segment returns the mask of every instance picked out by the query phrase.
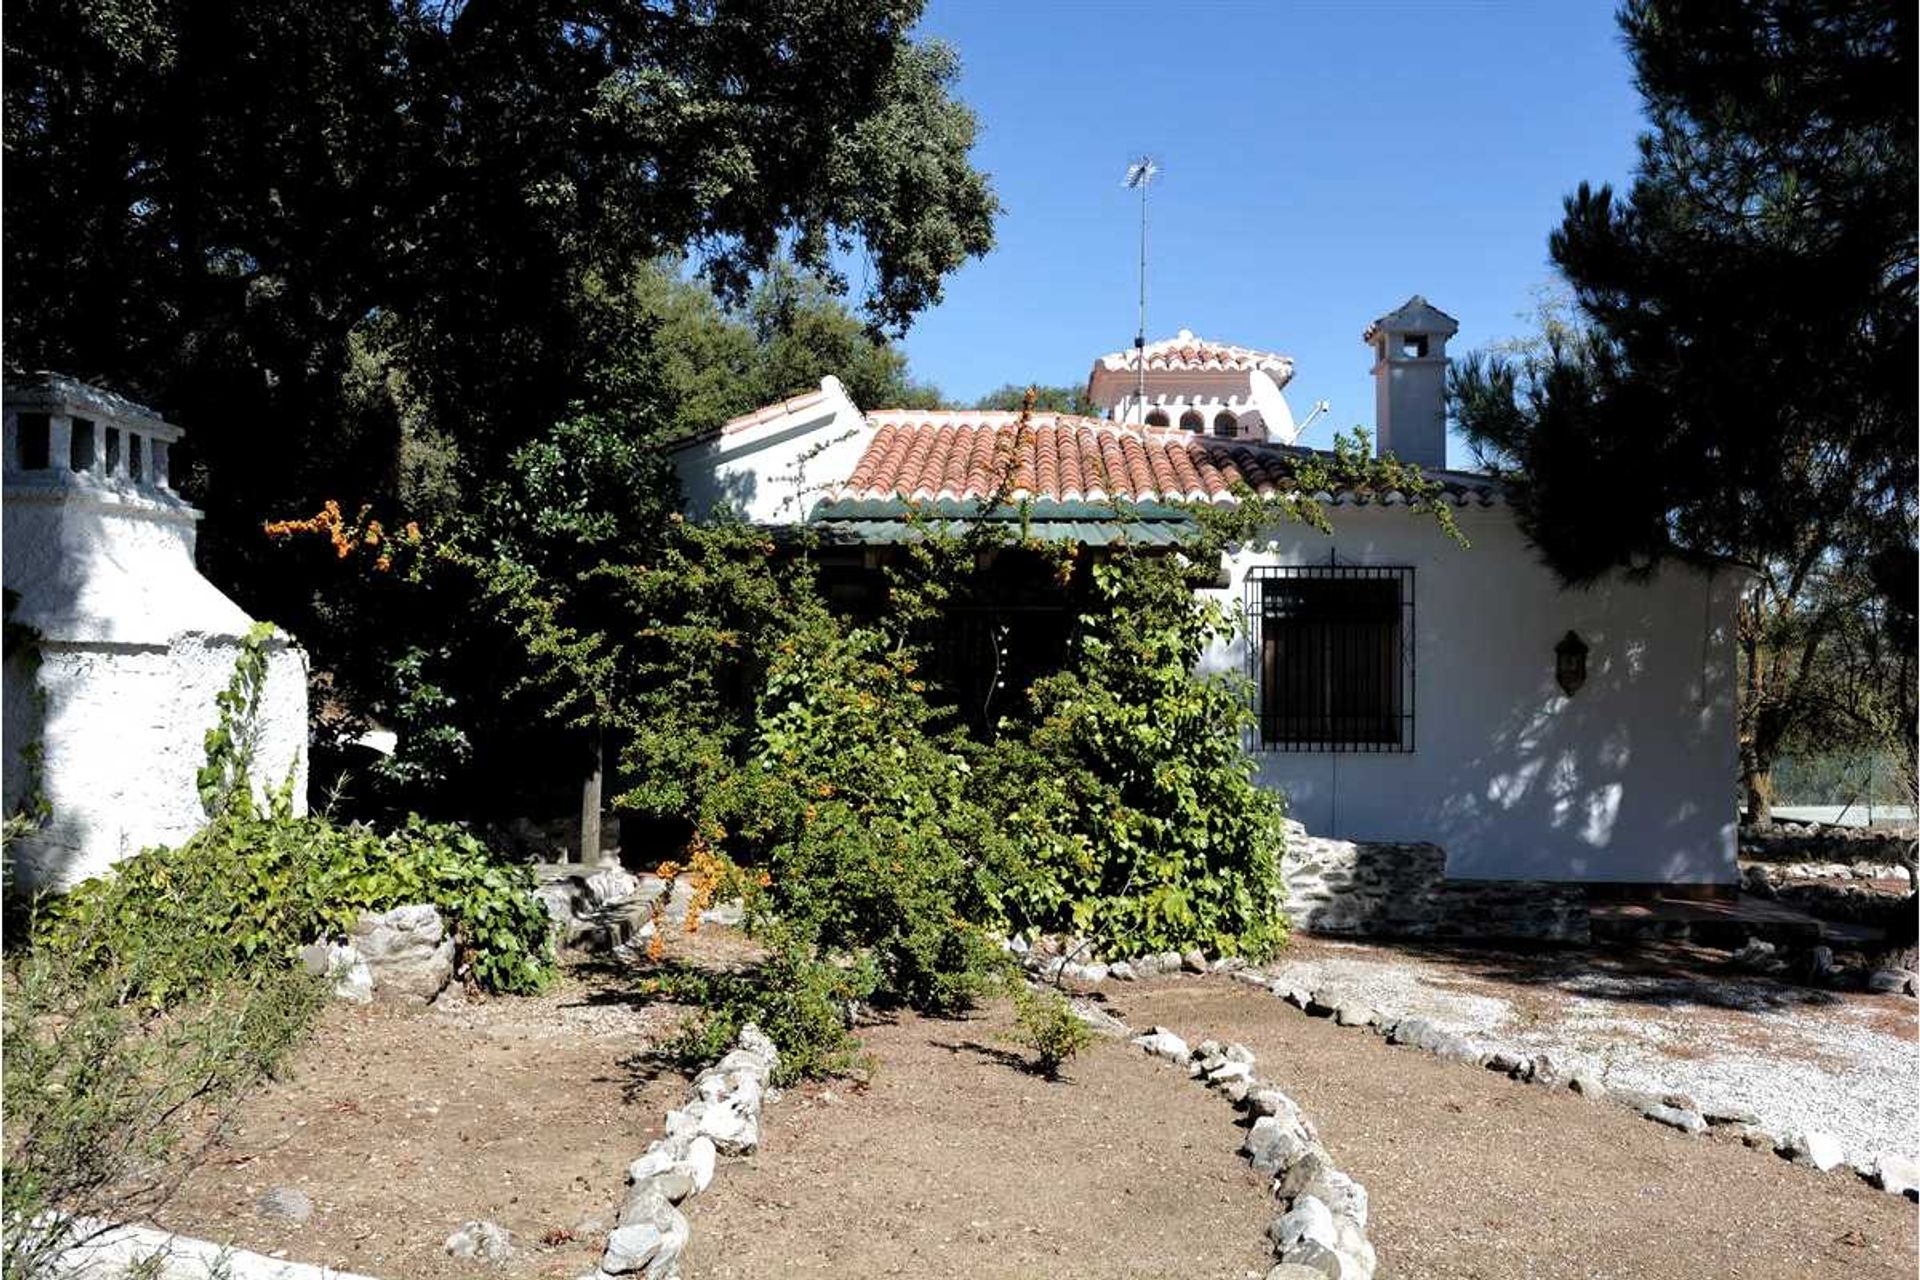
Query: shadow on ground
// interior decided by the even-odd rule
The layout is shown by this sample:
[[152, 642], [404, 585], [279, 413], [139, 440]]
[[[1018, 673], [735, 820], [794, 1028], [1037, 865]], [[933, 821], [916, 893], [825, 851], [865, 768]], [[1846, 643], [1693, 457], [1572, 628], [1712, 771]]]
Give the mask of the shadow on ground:
[[[1570, 996], [1664, 1008], [1699, 1007], [1763, 1014], [1837, 1003], [1841, 998], [1829, 991], [1732, 968], [1725, 953], [1677, 942], [1647, 942], [1629, 946], [1546, 950], [1527, 952], [1462, 943], [1369, 938], [1359, 945], [1445, 966], [1470, 979], [1550, 989]], [[1303, 939], [1279, 961], [1338, 961], [1340, 943], [1324, 939]]]

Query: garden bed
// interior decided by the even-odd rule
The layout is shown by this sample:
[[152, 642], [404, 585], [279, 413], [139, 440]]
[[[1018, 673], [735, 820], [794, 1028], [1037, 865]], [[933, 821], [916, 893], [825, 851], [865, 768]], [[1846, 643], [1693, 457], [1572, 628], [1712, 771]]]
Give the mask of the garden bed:
[[1235, 1154], [1244, 1135], [1230, 1106], [1122, 1040], [1098, 1038], [1053, 1081], [1032, 1073], [1011, 1040], [1012, 1014], [1002, 1001], [964, 1019], [941, 1020], [906, 1015], [861, 1031], [875, 1069], [864, 1086], [838, 1081], [795, 1089], [765, 1113], [761, 1154], [728, 1167], [696, 1205], [686, 1273], [693, 1278], [922, 1276], [1106, 1278], [1184, 1276], [1223, 1279], [1272, 1268], [1263, 1233], [1275, 1212], [1267, 1181]]

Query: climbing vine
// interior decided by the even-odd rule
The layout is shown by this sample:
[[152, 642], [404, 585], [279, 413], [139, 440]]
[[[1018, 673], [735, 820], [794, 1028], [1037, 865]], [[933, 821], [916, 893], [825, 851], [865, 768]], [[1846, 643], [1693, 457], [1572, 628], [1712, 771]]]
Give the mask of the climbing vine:
[[217, 720], [204, 737], [205, 759], [195, 778], [204, 811], [213, 820], [235, 811], [250, 812], [253, 804], [251, 775], [259, 736], [259, 710], [264, 694], [268, 670], [268, 643], [276, 632], [272, 623], [255, 623], [240, 640], [238, 657], [227, 687], [216, 695]]

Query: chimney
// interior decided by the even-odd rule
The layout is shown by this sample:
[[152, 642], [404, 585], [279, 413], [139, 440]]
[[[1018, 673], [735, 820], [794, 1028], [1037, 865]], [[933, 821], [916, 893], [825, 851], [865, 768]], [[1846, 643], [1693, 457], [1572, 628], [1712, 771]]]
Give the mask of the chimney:
[[1416, 294], [1399, 308], [1373, 321], [1362, 337], [1376, 353], [1372, 371], [1376, 386], [1376, 452], [1427, 468], [1446, 467], [1445, 375], [1448, 362], [1444, 344], [1458, 331], [1458, 322]]

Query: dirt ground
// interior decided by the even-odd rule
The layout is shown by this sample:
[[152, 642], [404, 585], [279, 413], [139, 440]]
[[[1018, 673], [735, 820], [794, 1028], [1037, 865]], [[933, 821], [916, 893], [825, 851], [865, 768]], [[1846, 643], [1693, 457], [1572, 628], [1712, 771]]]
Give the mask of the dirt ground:
[[[190, 1235], [394, 1280], [476, 1276], [484, 1269], [446, 1256], [443, 1241], [468, 1218], [492, 1219], [514, 1232], [524, 1247], [519, 1257], [493, 1274], [509, 1277], [573, 1277], [593, 1269], [623, 1188], [625, 1167], [657, 1135], [664, 1111], [685, 1097], [679, 1076], [657, 1077], [633, 1056], [674, 1024], [680, 1010], [628, 1003], [629, 983], [575, 971], [540, 997], [490, 1000], [449, 1012], [332, 1005], [286, 1075], [247, 1098], [225, 1141], [159, 1216], [160, 1225]], [[263, 1217], [255, 1207], [262, 1194], [283, 1186], [309, 1196], [314, 1212], [304, 1225]]]
[[[760, 1276], [1235, 1277], [1263, 1269], [1262, 1230], [1275, 1211], [1261, 1180], [1234, 1154], [1243, 1134], [1225, 1102], [1122, 1043], [1101, 1039], [1055, 1083], [1027, 1073], [1008, 1043], [1008, 1013], [997, 1005], [961, 1021], [902, 1018], [863, 1030], [876, 1069], [869, 1080], [802, 1085], [768, 1104], [760, 1155], [725, 1162], [713, 1186], [690, 1206], [689, 1280]], [[687, 1086], [644, 1056], [683, 1011], [635, 999], [633, 975], [576, 968], [548, 995], [425, 1012], [332, 1006], [287, 1076], [247, 1098], [225, 1142], [158, 1219], [171, 1230], [395, 1280], [571, 1278], [592, 1270], [622, 1191], [624, 1167], [653, 1138]], [[1104, 988], [1111, 1009], [1130, 1023], [1243, 1042], [1315, 1118], [1338, 1161], [1369, 1187], [1382, 1277], [1508, 1278], [1911, 1277], [1916, 1269], [1914, 1208], [1842, 1174], [1819, 1175], [1723, 1139], [1684, 1137], [1615, 1108], [1531, 1088], [1302, 1016], [1272, 996], [1217, 977]], [[447, 1258], [442, 1241], [467, 1218], [493, 1219], [516, 1233], [522, 1253], [499, 1270]], [[304, 1225], [261, 1216], [259, 1197], [280, 1186], [305, 1192], [315, 1209]], [[729, 940], [717, 929], [700, 944], [725, 958]]]
[[1511, 1082], [1492, 1073], [1388, 1044], [1372, 1033], [1306, 1017], [1266, 993], [1216, 978], [1165, 982], [1112, 991], [1109, 1008], [1132, 1025], [1164, 1024], [1187, 1036], [1242, 1041], [1259, 1056], [1261, 1073], [1301, 1101], [1341, 1166], [1368, 1187], [1381, 1277], [1566, 1280], [1816, 1277], [1908, 1280], [1916, 1273], [1915, 1209], [1846, 1173], [1818, 1174], [1727, 1139], [1685, 1136], [1616, 1107]]
[[795, 1090], [764, 1112], [761, 1154], [726, 1166], [690, 1212], [694, 1232], [685, 1274], [698, 1280], [753, 1277], [937, 1277], [1002, 1278], [1237, 1277], [1272, 1266], [1261, 1235], [1275, 1213], [1263, 1179], [1234, 1154], [1243, 1136], [1230, 1105], [1123, 1042], [1101, 1039], [1053, 1082], [1031, 1075], [1005, 1041], [1012, 1023], [1003, 1005], [962, 1021], [904, 1018], [862, 1035], [877, 1065], [868, 1088], [850, 1090], [844, 1082]]

